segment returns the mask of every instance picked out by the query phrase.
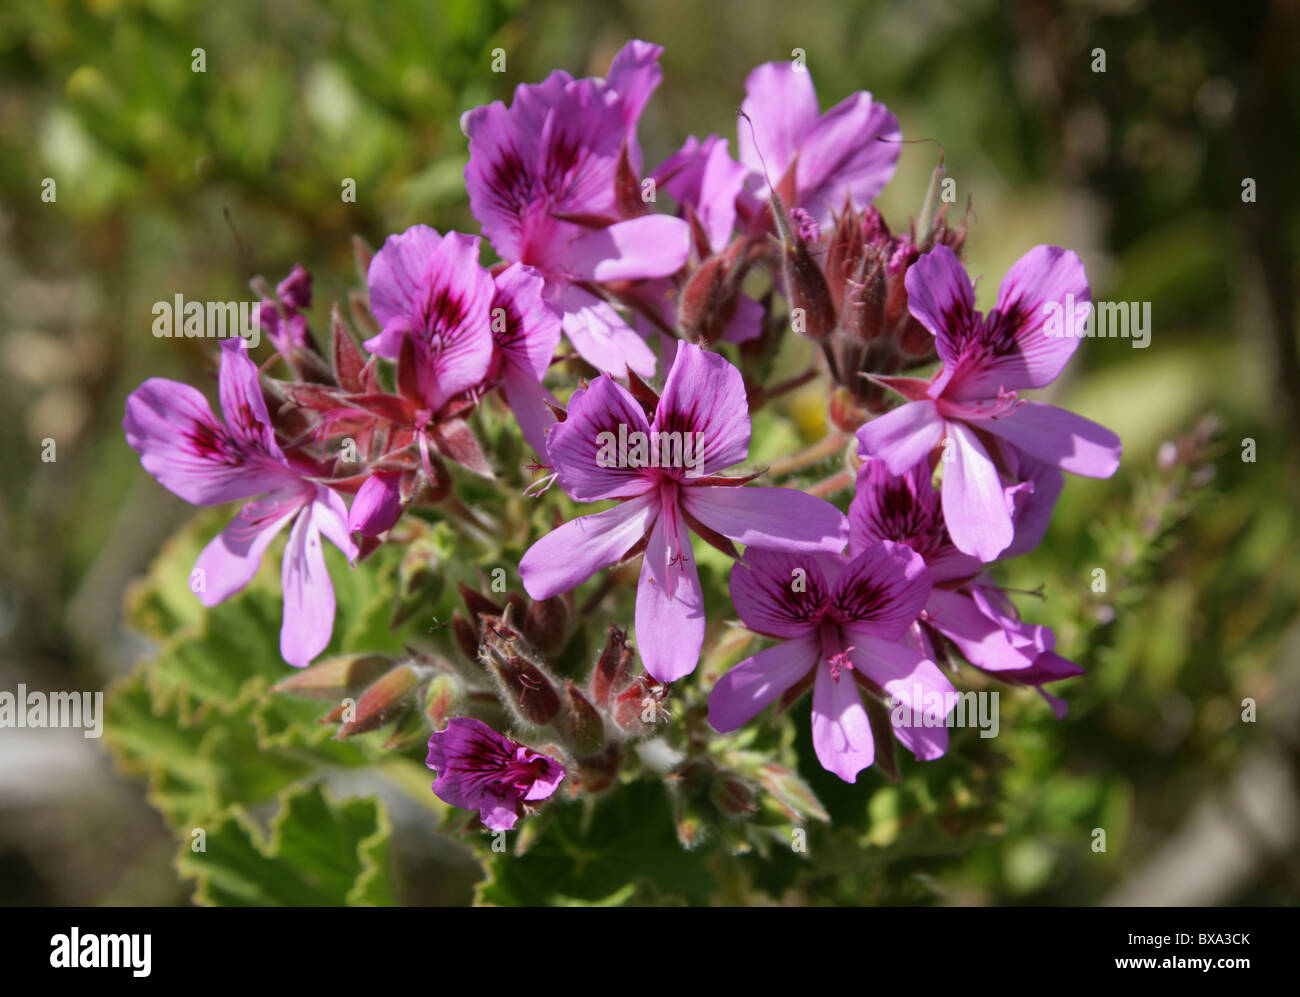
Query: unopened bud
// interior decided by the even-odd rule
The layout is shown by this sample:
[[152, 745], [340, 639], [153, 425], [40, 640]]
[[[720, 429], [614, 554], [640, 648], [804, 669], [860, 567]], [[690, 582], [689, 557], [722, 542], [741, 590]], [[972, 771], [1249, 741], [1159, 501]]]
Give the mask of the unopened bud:
[[572, 681], [566, 680], [565, 687], [567, 711], [565, 723], [577, 754], [581, 756], [590, 756], [596, 754], [604, 746], [606, 739], [603, 721], [599, 713], [589, 700], [583, 695]]
[[392, 667], [392, 659], [384, 655], [370, 654], [352, 654], [327, 659], [300, 671], [272, 686], [272, 691], [313, 698], [332, 699], [361, 689]]
[[687, 341], [712, 343], [720, 339], [735, 308], [738, 286], [729, 276], [730, 265], [723, 255], [715, 255], [705, 260], [687, 281], [680, 294], [678, 306], [678, 325]]
[[477, 628], [467, 620], [459, 611], [454, 610], [451, 621], [451, 628], [458, 647], [462, 653], [469, 661], [478, 663], [480, 659], [480, 640]]
[[748, 782], [733, 772], [723, 771], [716, 776], [710, 788], [710, 799], [721, 812], [731, 817], [746, 818], [757, 811], [756, 794]]
[[451, 716], [459, 715], [462, 711], [463, 701], [463, 690], [460, 682], [455, 676], [448, 674], [439, 674], [432, 679], [425, 695], [424, 706], [424, 714], [431, 727], [436, 731], [442, 730]]
[[356, 702], [354, 718], [343, 726], [336, 736], [340, 739], [373, 730], [391, 721], [410, 704], [414, 694], [423, 684], [427, 676], [410, 664], [404, 664], [390, 670], [367, 688]]
[[489, 636], [485, 644], [484, 659], [498, 680], [505, 701], [522, 720], [538, 726], [545, 726], [559, 713], [561, 705], [559, 694], [550, 679], [536, 665], [517, 653], [503, 649]]
[[572, 606], [572, 597], [566, 594], [530, 602], [523, 615], [522, 630], [527, 640], [543, 655], [550, 655], [559, 651], [565, 644], [569, 635]]
[[626, 632], [610, 624], [606, 643], [591, 677], [589, 688], [592, 696], [596, 703], [605, 704], [609, 703], [613, 695], [617, 694], [631, 677], [633, 649], [628, 646]]

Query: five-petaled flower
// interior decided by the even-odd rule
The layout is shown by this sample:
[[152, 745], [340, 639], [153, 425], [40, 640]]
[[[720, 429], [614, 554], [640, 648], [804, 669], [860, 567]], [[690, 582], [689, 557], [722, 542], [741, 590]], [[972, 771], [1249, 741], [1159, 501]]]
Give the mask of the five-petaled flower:
[[[881, 461], [868, 461], [858, 473], [856, 494], [849, 508], [850, 529], [849, 552], [850, 557], [883, 539], [908, 544], [924, 558], [934, 583], [916, 632], [923, 648], [930, 650], [932, 631], [944, 635], [971, 664], [1004, 681], [1037, 689], [1060, 719], [1066, 714], [1067, 703], [1043, 689], [1044, 684], [1083, 674], [1079, 667], [1055, 652], [1055, 635], [1050, 628], [1023, 622], [1005, 592], [992, 582], [979, 559], [958, 551], [949, 537], [927, 463], [918, 464], [901, 476], [891, 475]], [[1025, 458], [1018, 470], [1025, 480], [1013, 488], [1015, 540], [1002, 554], [1003, 558], [1024, 553], [1038, 545], [1063, 484], [1059, 470]]]
[[[621, 500], [617, 507], [570, 521], [533, 544], [520, 563], [521, 579], [532, 598], [541, 599], [571, 590], [601, 570], [645, 549], [636, 602], [635, 631], [646, 670], [660, 682], [674, 681], [693, 671], [698, 661], [705, 632], [703, 596], [691, 545], [691, 530], [727, 549], [731, 542], [786, 551], [841, 551], [848, 533], [845, 517], [826, 501], [789, 488], [742, 487], [750, 478], [721, 478], [717, 473], [747, 458], [751, 424], [741, 373], [723, 358], [692, 344], [682, 344], [651, 418], [630, 391], [605, 374], [572, 396], [566, 420], [549, 429], [548, 454], [562, 489], [577, 501]], [[681, 467], [606, 467], [600, 458], [602, 435], [618, 436], [622, 435], [692, 433], [700, 443], [690, 475]]]
[[245, 587], [256, 572], [263, 554], [278, 532], [292, 523], [282, 566], [284, 607], [280, 653], [292, 666], [307, 666], [329, 643], [335, 611], [335, 598], [320, 539], [322, 532], [352, 560], [357, 553], [346, 527], [348, 512], [339, 494], [313, 479], [323, 471], [297, 455], [287, 455], [277, 443], [259, 383], [258, 372], [240, 338], [223, 342], [218, 388], [225, 425], [215, 418], [204, 396], [191, 386], [161, 378], [150, 378], [128, 397], [123, 425], [128, 443], [139, 453], [143, 467], [171, 492], [196, 505], [215, 505], [256, 496], [199, 555], [192, 584], [203, 605], [212, 606]]
[[1091, 296], [1082, 264], [1074, 253], [1052, 246], [1036, 246], [1016, 262], [1002, 280], [995, 308], [985, 316], [975, 311], [972, 283], [953, 251], [941, 244], [912, 264], [905, 279], [911, 313], [934, 335], [942, 366], [930, 382], [902, 377], [878, 378], [910, 401], [858, 429], [862, 456], [882, 459], [892, 474], [900, 475], [927, 457], [932, 449], [946, 440], [942, 478], [942, 506], [949, 534], [958, 549], [988, 562], [996, 558], [1013, 541], [1012, 507], [1003, 480], [1015, 455], [1003, 455], [1003, 445], [1057, 468], [1092, 477], [1108, 477], [1118, 468], [1121, 446], [1116, 434], [1084, 418], [1054, 406], [1017, 398], [1018, 390], [1043, 387], [1055, 380], [1079, 344], [1078, 338], [1049, 336], [1043, 327], [1050, 312], [1073, 300], [1079, 309], [1087, 309]]
[[550, 798], [567, 774], [564, 765], [549, 756], [536, 752], [497, 732], [480, 720], [462, 717], [449, 720], [444, 730], [433, 733], [428, 742], [427, 766], [438, 774], [432, 789], [440, 799], [453, 806], [479, 811], [482, 823], [491, 830], [510, 830], [528, 806]]
[[721, 678], [709, 695], [708, 714], [711, 725], [721, 733], [738, 729], [775, 700], [789, 703], [813, 686], [812, 727], [814, 749], [823, 767], [849, 782], [874, 762], [876, 743], [859, 688], [882, 701], [891, 698], [910, 710], [911, 724], [890, 723], [895, 737], [920, 760], [936, 759], [947, 750], [946, 715], [955, 690], [933, 661], [903, 641], [931, 593], [931, 579], [921, 555], [904, 545], [881, 540], [866, 547], [852, 559], [826, 554], [803, 555], [750, 549], [731, 571], [731, 596], [740, 618], [750, 630], [782, 641], [737, 664]]
[[[807, 67], [790, 62], [775, 62], [757, 66], [746, 80], [746, 95], [737, 127], [740, 160], [751, 172], [751, 183], [765, 199], [771, 182], [782, 197], [787, 210], [803, 209], [818, 226], [828, 225], [832, 212], [842, 210], [846, 201], [860, 208], [867, 206], [891, 179], [901, 150], [901, 134], [896, 117], [864, 91], [854, 93], [823, 114]], [[749, 198], [750, 213], [764, 202]]]
[[635, 128], [645, 104], [663, 76], [657, 61], [662, 47], [632, 40], [615, 56], [606, 79], [576, 79], [558, 69], [539, 84], [519, 86], [509, 107], [499, 101], [467, 111], [461, 122], [469, 141], [469, 161], [465, 173], [471, 208], [490, 244], [504, 260], [529, 264], [545, 276], [545, 297], [563, 313], [563, 327], [579, 354], [598, 369], [623, 377], [628, 369], [649, 377], [655, 370], [655, 355], [595, 285], [605, 282], [665, 277], [679, 270], [688, 257], [690, 238], [686, 222], [659, 213], [624, 217], [616, 198], [621, 161], [632, 174], [639, 173], [641, 159]]

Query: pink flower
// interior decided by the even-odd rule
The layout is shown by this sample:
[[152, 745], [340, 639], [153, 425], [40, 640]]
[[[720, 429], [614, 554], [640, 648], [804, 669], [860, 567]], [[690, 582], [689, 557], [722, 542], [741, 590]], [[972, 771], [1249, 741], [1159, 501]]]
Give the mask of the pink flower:
[[542, 298], [543, 280], [534, 269], [517, 263], [507, 267], [494, 278], [478, 264], [479, 239], [452, 232], [445, 235], [419, 224], [387, 239], [370, 264], [368, 279], [372, 309], [382, 325], [382, 332], [365, 343], [366, 348], [387, 359], [400, 360], [403, 339], [412, 340], [417, 374], [415, 400], [424, 403], [430, 420], [464, 392], [499, 385], [529, 444], [544, 456], [544, 431], [554, 420], [546, 403], [551, 398], [541, 384], [561, 334], [557, 312]]
[[282, 528], [292, 526], [282, 565], [284, 608], [280, 650], [287, 663], [304, 667], [329, 644], [336, 603], [320, 540], [322, 533], [352, 560], [357, 553], [346, 527], [348, 512], [340, 495], [312, 479], [315, 469], [288, 458], [277, 443], [258, 381], [258, 372], [240, 339], [223, 341], [218, 391], [226, 424], [216, 419], [202, 394], [190, 386], [166, 379], [150, 378], [128, 397], [123, 425], [128, 443], [140, 454], [142, 465], [167, 489], [195, 505], [215, 505], [256, 496], [199, 555], [192, 584], [203, 605], [214, 606], [247, 585], [257, 570], [263, 553]]
[[768, 197], [767, 177], [785, 200], [786, 210], [803, 209], [822, 227], [829, 223], [832, 212], [843, 209], [846, 199], [859, 208], [867, 206], [891, 179], [901, 148], [901, 135], [896, 117], [864, 91], [857, 92], [821, 114], [810, 71], [790, 61], [760, 64], [748, 76], [742, 111], [746, 114], [737, 120], [740, 160], [760, 182], [760, 198]]
[[473, 718], [453, 718], [444, 730], [433, 733], [428, 742], [427, 766], [439, 775], [432, 787], [435, 794], [450, 805], [466, 809], [478, 809], [483, 825], [492, 830], [511, 830], [528, 805], [551, 797], [567, 774], [563, 765], [554, 759], [536, 752], [498, 733], [481, 721]]
[[[858, 433], [862, 456], [882, 459], [892, 474], [900, 475], [925, 458], [942, 440], [948, 440], [942, 478], [942, 508], [951, 539], [961, 551], [991, 562], [1013, 540], [1012, 506], [1003, 481], [1017, 452], [1060, 469], [1094, 477], [1109, 477], [1117, 468], [1121, 450], [1119, 438], [1107, 429], [1062, 409], [1017, 398], [1018, 390], [1043, 387], [1054, 381], [1079, 344], [1077, 337], [1049, 335], [1043, 328], [1048, 317], [1073, 303], [1085, 310], [1090, 299], [1085, 273], [1077, 255], [1054, 246], [1035, 246], [1010, 268], [1000, 287], [996, 307], [986, 317], [975, 311], [972, 284], [951, 248], [939, 245], [908, 268], [905, 281], [911, 313], [934, 335], [942, 367], [929, 383], [909, 378], [880, 378], [910, 401], [861, 427]], [[1005, 443], [1013, 453], [999, 457]]]
[[488, 372], [493, 352], [490, 309], [496, 288], [490, 275], [479, 264], [479, 239], [453, 231], [442, 236], [430, 227], [418, 224], [397, 235], [390, 236], [371, 261], [367, 276], [371, 308], [383, 331], [363, 344], [368, 350], [391, 361], [399, 359], [404, 338], [413, 343], [418, 394], [429, 411], [436, 412], [455, 396], [479, 385]]
[[461, 118], [471, 153], [465, 175], [472, 210], [489, 242], [504, 260], [532, 265], [545, 277], [545, 296], [563, 315], [563, 328], [580, 354], [597, 368], [622, 377], [629, 368], [646, 377], [655, 371], [654, 353], [604, 297], [594, 292], [591, 283], [665, 277], [678, 271], [689, 254], [689, 227], [680, 219], [651, 214], [623, 219], [617, 204], [616, 187], [620, 161], [626, 154], [628, 168], [639, 175], [641, 157], [635, 128], [643, 107], [662, 77], [658, 63], [661, 47], [632, 40], [615, 56], [606, 79], [575, 79], [558, 69], [540, 84], [519, 86], [509, 107], [498, 101], [469, 111]]
[[310, 307], [312, 294], [312, 276], [299, 262], [277, 286], [275, 299], [263, 299], [258, 306], [258, 317], [259, 327], [266, 332], [269, 339], [286, 361], [293, 363], [295, 351], [308, 347], [309, 336], [307, 318], [301, 313]]
[[944, 724], [953, 687], [932, 660], [902, 642], [930, 594], [931, 580], [921, 556], [906, 546], [885, 541], [871, 544], [851, 559], [824, 554], [806, 555], [749, 550], [731, 572], [731, 597], [741, 619], [750, 630], [782, 641], [734, 666], [710, 692], [708, 711], [710, 725], [723, 734], [739, 728], [777, 699], [787, 704], [813, 685], [812, 726], [814, 748], [822, 766], [849, 783], [874, 762], [875, 740], [858, 687], [883, 700], [890, 697], [909, 707], [912, 725], [892, 724], [895, 736], [920, 760], [931, 760], [945, 753], [949, 737]]
[[[747, 458], [751, 425], [741, 373], [724, 359], [693, 344], [682, 344], [651, 418], [631, 393], [606, 374], [573, 395], [566, 420], [548, 431], [548, 454], [562, 489], [576, 501], [620, 500], [621, 505], [570, 521], [533, 544], [519, 564], [524, 587], [535, 600], [575, 589], [597, 572], [645, 549], [637, 595], [635, 631], [646, 670], [660, 682], [670, 682], [692, 672], [698, 661], [705, 630], [703, 596], [693, 556], [691, 530], [728, 549], [732, 540], [747, 545], [789, 551], [840, 551], [848, 528], [843, 515], [827, 502], [792, 489], [741, 487], [747, 479], [720, 478], [717, 473]], [[674, 466], [645, 466], [650, 456], [666, 451], [679, 455]], [[648, 441], [641, 451], [619, 447], [618, 459], [611, 460], [613, 441]]]
[[[850, 557], [883, 540], [907, 544], [923, 557], [934, 581], [918, 631], [922, 648], [930, 649], [929, 632], [936, 631], [952, 642], [970, 663], [1001, 680], [1037, 689], [1061, 719], [1068, 708], [1063, 700], [1044, 691], [1043, 684], [1082, 674], [1082, 669], [1054, 652], [1055, 636], [1050, 628], [1023, 623], [1007, 595], [992, 582], [979, 560], [958, 550], [950, 539], [926, 462], [916, 465], [900, 476], [892, 476], [880, 460], [871, 460], [859, 471], [856, 494], [849, 509], [850, 530], [849, 553]], [[1024, 461], [1019, 469], [1026, 480], [1013, 488], [1015, 539], [1003, 556], [1025, 553], [1039, 542], [1062, 484], [1061, 472], [1036, 462]]]

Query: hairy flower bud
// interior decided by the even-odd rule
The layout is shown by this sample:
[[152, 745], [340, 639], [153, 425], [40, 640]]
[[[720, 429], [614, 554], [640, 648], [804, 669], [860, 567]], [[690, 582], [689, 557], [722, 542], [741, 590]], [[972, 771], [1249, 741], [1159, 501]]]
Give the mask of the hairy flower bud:
[[570, 633], [573, 606], [571, 594], [566, 594], [529, 602], [523, 616], [521, 627], [527, 640], [543, 655], [551, 655], [562, 649], [567, 641]]
[[361, 689], [392, 667], [392, 659], [384, 655], [374, 654], [350, 654], [327, 659], [306, 668], [272, 686], [272, 691], [319, 699], [333, 699]]
[[462, 684], [456, 676], [449, 674], [442, 674], [434, 677], [430, 682], [424, 700], [424, 714], [428, 722], [435, 731], [443, 729], [451, 716], [459, 714], [462, 710], [464, 698]]
[[409, 662], [394, 668], [368, 687], [357, 700], [353, 718], [344, 724], [335, 737], [341, 739], [376, 729], [393, 720], [410, 705], [416, 691], [422, 687], [428, 676], [425, 670], [418, 669]]
[[593, 755], [600, 751], [606, 740], [604, 724], [599, 712], [571, 680], [565, 680], [565, 693], [567, 710], [565, 720], [565, 726], [574, 746], [576, 753], [582, 757]]
[[561, 700], [553, 682], [535, 663], [524, 656], [521, 635], [501, 622], [500, 618], [486, 618], [482, 655], [484, 663], [489, 667], [499, 684], [503, 700], [522, 721], [539, 726], [547, 725], [560, 712]]
[[627, 632], [611, 624], [608, 629], [607, 640], [590, 680], [589, 688], [592, 697], [597, 703], [608, 704], [614, 695], [618, 693], [631, 676], [633, 649], [627, 645]]

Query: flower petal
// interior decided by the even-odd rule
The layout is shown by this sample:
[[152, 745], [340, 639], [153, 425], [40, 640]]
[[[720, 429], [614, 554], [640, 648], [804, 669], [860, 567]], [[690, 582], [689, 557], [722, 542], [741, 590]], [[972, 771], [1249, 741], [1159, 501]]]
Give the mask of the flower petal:
[[347, 519], [347, 534], [359, 533], [365, 537], [377, 537], [392, 527], [401, 514], [400, 484], [401, 474], [397, 472], [376, 472], [366, 479], [355, 495]]
[[491, 309], [491, 328], [494, 345], [507, 362], [532, 373], [537, 381], [541, 381], [547, 372], [561, 337], [561, 325], [559, 311], [543, 297], [545, 282], [540, 272], [522, 264], [514, 263], [494, 278], [494, 293]]
[[617, 377], [626, 377], [628, 368], [645, 378], [652, 376], [657, 365], [654, 353], [611, 304], [570, 282], [557, 281], [548, 284], [548, 299], [563, 311], [563, 329], [580, 355], [599, 370]]
[[749, 629], [759, 634], [790, 639], [800, 636], [814, 626], [813, 619], [829, 597], [842, 565], [842, 559], [826, 555], [790, 553], [749, 548], [741, 560], [733, 565], [730, 576], [730, 590], [733, 604], [740, 618]]
[[421, 392], [429, 407], [436, 410], [452, 397], [479, 384], [488, 372], [493, 352], [490, 311], [495, 289], [492, 277], [478, 263], [479, 239], [450, 231], [443, 238], [434, 252], [410, 321], [410, 333], [416, 341]]
[[654, 523], [658, 513], [658, 496], [651, 493], [605, 511], [571, 520], [552, 531], [532, 545], [524, 555], [519, 566], [521, 581], [532, 599], [544, 599], [576, 588], [597, 572], [621, 560], [641, 539]]
[[[443, 239], [437, 231], [426, 225], [414, 225], [400, 233], [388, 236], [380, 250], [373, 257], [367, 272], [367, 281], [371, 309], [382, 327], [396, 320], [405, 320], [417, 311], [419, 299], [426, 286], [425, 281], [434, 253]], [[397, 353], [380, 353], [389, 359], [396, 359]]]
[[971, 421], [980, 428], [1001, 437], [1031, 456], [1052, 466], [1081, 475], [1099, 478], [1109, 477], [1117, 470], [1122, 452], [1121, 440], [1113, 432], [1072, 412], [1042, 403], [1026, 401], [1004, 417]]
[[196, 562], [192, 585], [197, 586], [195, 594], [205, 606], [214, 606], [245, 587], [257, 572], [263, 555], [274, 538], [306, 505], [301, 492], [290, 491], [247, 503], [218, 536], [206, 545]]
[[952, 376], [965, 338], [977, 323], [972, 282], [956, 255], [947, 245], [938, 245], [928, 253], [922, 255], [908, 268], [904, 279], [908, 297], [908, 307], [911, 314], [936, 337], [936, 349], [945, 366], [944, 375]]
[[305, 667], [328, 646], [332, 633], [335, 611], [335, 598], [331, 579], [325, 563], [318, 525], [312, 511], [310, 507], [298, 515], [291, 530], [282, 565], [282, 583], [284, 606], [280, 640], [281, 654], [285, 661], [296, 667]]
[[820, 652], [817, 633], [811, 631], [767, 649], [739, 663], [722, 676], [710, 692], [708, 703], [708, 718], [712, 727], [721, 734], [737, 729], [753, 718], [788, 689], [805, 677], [810, 669], [816, 666]]
[[945, 520], [952, 540], [959, 549], [986, 562], [993, 561], [1012, 542], [1014, 531], [1007, 500], [996, 469], [986, 450], [970, 428], [959, 422], [947, 422], [947, 431], [953, 443], [953, 459], [944, 463], [941, 497]]
[[923, 558], [908, 546], [888, 541], [877, 541], [870, 544], [847, 564], [837, 581], [829, 601], [838, 617], [850, 625], [888, 640], [899, 639], [918, 616], [930, 594], [932, 582]]
[[846, 198], [860, 208], [867, 206], [892, 178], [901, 149], [901, 133], [897, 119], [883, 104], [874, 103], [869, 93], [859, 92], [845, 99], [821, 116], [802, 141], [796, 168], [797, 202], [823, 226], [829, 223], [832, 213], [843, 209]]
[[508, 364], [503, 371], [501, 387], [502, 396], [513, 413], [527, 443], [541, 459], [547, 457], [547, 431], [556, 421], [548, 402], [558, 404], [550, 393], [528, 372], [513, 364]]
[[772, 184], [778, 183], [799, 149], [800, 144], [816, 124], [820, 111], [811, 75], [804, 66], [788, 62], [774, 62], [761, 65], [752, 70], [746, 81], [746, 97], [742, 105], [743, 113], [737, 122], [738, 148], [741, 162]]
[[191, 386], [163, 378], [149, 378], [127, 397], [123, 426], [127, 442], [139, 454], [142, 466], [170, 491], [194, 505], [214, 505], [271, 491], [296, 478], [281, 462], [267, 459], [264, 455], [252, 454], [216, 419], [203, 395]]
[[686, 511], [703, 525], [742, 544], [775, 550], [841, 552], [848, 537], [848, 521], [830, 502], [794, 489], [771, 487], [714, 487], [701, 485], [681, 489], [681, 500]]
[[694, 469], [697, 477], [716, 473], [744, 460], [748, 453], [751, 428], [746, 390], [740, 372], [721, 355], [705, 351], [697, 344], [684, 343], [679, 347], [655, 413], [652, 429], [661, 433], [696, 433], [694, 454], [704, 456]]
[[934, 403], [928, 400], [907, 403], [867, 422], [857, 430], [860, 457], [881, 460], [892, 475], [901, 475], [924, 459], [943, 437], [943, 422]]
[[684, 220], [666, 215], [653, 214], [622, 221], [590, 231], [571, 242], [565, 255], [565, 271], [575, 278], [599, 281], [610, 281], [665, 277], [675, 273], [682, 267], [690, 253], [690, 227]]
[[822, 766], [848, 783], [854, 783], [859, 772], [874, 762], [874, 742], [867, 714], [861, 700], [857, 685], [850, 676], [842, 673], [837, 680], [832, 677], [830, 667], [823, 662], [818, 668], [815, 680], [812, 713], [812, 733], [815, 752]]
[[947, 715], [955, 701], [955, 689], [935, 664], [909, 647], [854, 629], [849, 632], [855, 647], [848, 653], [854, 667], [875, 684], [879, 686], [898, 704], [904, 705], [910, 713], [910, 724], [891, 723], [896, 737], [920, 760], [932, 760], [943, 755], [948, 745]]
[[672, 682], [692, 672], [698, 663], [706, 626], [702, 592], [688, 532], [675, 506], [665, 506], [650, 536], [638, 583], [635, 619], [636, 638], [646, 671], [659, 682]]
[[1044, 327], [1053, 308], [1063, 329], [1069, 318], [1065, 312], [1071, 305], [1075, 309], [1076, 329], [1082, 329], [1090, 299], [1090, 289], [1083, 263], [1075, 253], [1056, 246], [1040, 245], [1027, 252], [1008, 270], [1000, 285], [995, 311], [986, 320], [996, 326], [1001, 339], [1015, 343], [1015, 351], [991, 360], [981, 378], [963, 385], [962, 394], [971, 396], [995, 394], [1001, 385], [1010, 390], [1043, 387], [1056, 379], [1079, 345], [1078, 336], [1048, 336]]
[[618, 93], [624, 125], [630, 130], [634, 129], [647, 102], [662, 80], [663, 73], [658, 61], [663, 51], [662, 46], [635, 39], [624, 44], [612, 61], [606, 80], [608, 86]]
[[624, 439], [634, 442], [633, 433], [649, 434], [650, 425], [640, 405], [630, 392], [608, 375], [602, 375], [572, 394], [565, 420], [554, 425], [547, 434], [546, 449], [550, 463], [554, 466], [559, 484], [570, 497], [583, 502], [631, 497], [645, 493], [654, 484], [641, 469], [619, 466], [622, 462], [619, 447]]

